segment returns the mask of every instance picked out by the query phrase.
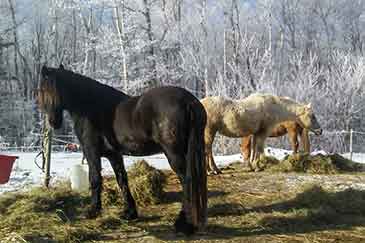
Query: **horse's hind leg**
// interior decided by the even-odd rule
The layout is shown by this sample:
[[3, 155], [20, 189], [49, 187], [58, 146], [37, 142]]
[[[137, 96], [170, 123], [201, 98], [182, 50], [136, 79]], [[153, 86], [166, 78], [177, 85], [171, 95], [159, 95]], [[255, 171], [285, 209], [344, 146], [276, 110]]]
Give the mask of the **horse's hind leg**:
[[211, 129], [207, 128], [205, 130], [205, 150], [206, 156], [207, 170], [208, 174], [220, 174], [222, 173], [220, 169], [217, 166], [215, 162], [213, 157], [212, 146], [216, 132]]
[[189, 181], [187, 181], [192, 179], [190, 178], [186, 178], [186, 166], [185, 168], [186, 161], [184, 155], [180, 155], [174, 152], [170, 149], [164, 149], [166, 157], [167, 157], [170, 165], [177, 175], [182, 186], [183, 192], [182, 208], [174, 224], [175, 229], [176, 233], [180, 232], [186, 235], [190, 235], [194, 233], [195, 229], [191, 217], [192, 214], [191, 199], [189, 196], [191, 194], [189, 186]]
[[127, 175], [124, 165], [123, 157], [119, 153], [113, 152], [115, 153], [111, 153], [106, 156], [110, 162], [114, 171], [116, 178], [118, 184], [121, 190], [124, 201], [124, 208], [122, 218], [127, 220], [136, 219], [138, 216], [136, 205], [135, 201], [130, 192]]

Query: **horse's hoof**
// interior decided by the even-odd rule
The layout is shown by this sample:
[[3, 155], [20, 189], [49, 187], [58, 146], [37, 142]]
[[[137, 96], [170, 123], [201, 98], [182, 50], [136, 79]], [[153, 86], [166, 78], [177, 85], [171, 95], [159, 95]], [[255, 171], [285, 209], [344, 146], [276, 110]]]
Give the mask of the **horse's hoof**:
[[189, 236], [194, 234], [196, 229], [192, 223], [187, 222], [185, 214], [182, 210], [179, 215], [174, 224], [176, 234], [182, 233], [183, 234], [186, 236]]
[[215, 175], [222, 174], [222, 171], [218, 169], [218, 170], [209, 171], [208, 170], [207, 175]]
[[138, 218], [138, 214], [136, 210], [126, 209], [125, 211], [124, 209], [122, 216], [121, 214], [121, 219], [126, 220], [134, 220]]
[[218, 169], [213, 172], [215, 175], [222, 174], [222, 171]]
[[101, 213], [101, 209], [91, 206], [87, 211], [86, 213], [86, 217], [89, 219], [93, 219], [98, 217]]

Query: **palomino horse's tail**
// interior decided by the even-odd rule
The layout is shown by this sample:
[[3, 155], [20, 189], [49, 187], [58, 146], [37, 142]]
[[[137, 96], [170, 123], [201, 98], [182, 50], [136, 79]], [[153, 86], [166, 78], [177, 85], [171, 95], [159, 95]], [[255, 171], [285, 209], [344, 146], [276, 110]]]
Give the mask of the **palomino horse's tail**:
[[187, 168], [186, 173], [191, 202], [191, 212], [193, 225], [199, 228], [205, 226], [207, 219], [207, 181], [204, 138], [204, 131], [206, 123], [206, 114], [204, 109], [202, 106], [202, 113], [198, 108], [200, 104], [192, 104], [188, 107], [190, 115], [190, 130], [188, 142], [188, 146], [186, 158], [187, 162]]

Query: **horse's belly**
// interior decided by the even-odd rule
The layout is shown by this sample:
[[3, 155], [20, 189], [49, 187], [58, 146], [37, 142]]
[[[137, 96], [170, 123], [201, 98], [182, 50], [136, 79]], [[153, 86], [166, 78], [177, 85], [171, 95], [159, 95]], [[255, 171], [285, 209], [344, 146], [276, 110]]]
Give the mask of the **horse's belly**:
[[237, 138], [250, 135], [251, 134], [247, 131], [249, 130], [233, 127], [228, 127], [221, 129], [217, 132], [220, 134], [228, 137], [232, 137]]
[[137, 141], [125, 141], [121, 144], [120, 148], [121, 152], [126, 155], [137, 156], [146, 156], [151, 155], [162, 152], [161, 146], [151, 141], [143, 141], [145, 142]]
[[246, 114], [242, 116], [236, 115], [231, 115], [227, 116], [224, 118], [219, 130], [217, 131], [221, 134], [225, 136], [232, 137], [242, 137], [250, 135], [258, 131], [260, 127], [260, 123], [261, 122], [256, 119], [255, 115], [247, 114]]

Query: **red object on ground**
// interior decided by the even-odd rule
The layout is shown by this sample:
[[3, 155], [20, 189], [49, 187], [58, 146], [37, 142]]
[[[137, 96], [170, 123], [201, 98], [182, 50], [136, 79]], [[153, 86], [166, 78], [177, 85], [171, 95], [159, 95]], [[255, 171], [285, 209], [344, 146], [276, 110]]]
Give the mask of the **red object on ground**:
[[12, 169], [14, 161], [19, 157], [16, 156], [0, 155], [0, 184], [4, 184], [8, 182]]

